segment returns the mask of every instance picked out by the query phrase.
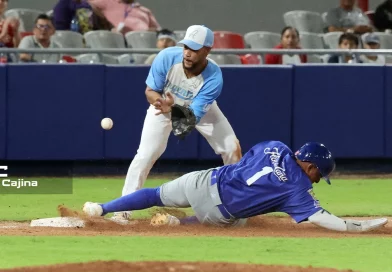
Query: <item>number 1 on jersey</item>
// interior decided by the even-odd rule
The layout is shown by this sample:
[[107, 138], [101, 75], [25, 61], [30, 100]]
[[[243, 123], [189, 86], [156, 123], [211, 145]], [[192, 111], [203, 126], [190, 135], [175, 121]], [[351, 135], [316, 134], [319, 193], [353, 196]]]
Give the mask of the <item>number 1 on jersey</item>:
[[269, 173], [273, 172], [273, 168], [271, 167], [262, 167], [264, 168], [260, 171], [256, 173], [250, 178], [245, 182], [249, 185], [247, 186], [249, 186], [253, 184], [255, 182], [260, 178], [265, 175], [269, 174]]

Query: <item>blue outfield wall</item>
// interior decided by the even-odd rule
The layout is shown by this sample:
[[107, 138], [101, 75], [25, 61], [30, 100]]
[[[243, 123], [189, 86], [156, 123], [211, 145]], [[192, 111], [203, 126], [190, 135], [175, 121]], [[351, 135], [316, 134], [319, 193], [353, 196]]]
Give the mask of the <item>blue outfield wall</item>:
[[392, 158], [392, 66], [385, 69], [385, 85], [384, 92], [385, 90], [384, 97], [385, 101], [384, 106], [385, 122], [385, 135], [384, 139], [385, 143], [385, 156], [391, 158]]
[[[244, 153], [256, 143], [265, 140], [280, 140], [295, 149], [307, 141], [319, 141], [325, 143], [338, 158], [392, 158], [392, 66], [342, 66], [302, 65], [304, 66], [223, 67], [224, 88], [217, 102], [235, 130]], [[137, 151], [148, 104], [145, 98], [145, 80], [150, 67], [131, 67], [69, 64], [65, 65], [43, 65], [32, 64], [0, 66], [0, 159], [25, 160], [71, 160], [132, 159]], [[182, 141], [171, 135], [162, 159], [219, 159], [207, 142], [198, 132], [194, 131], [186, 140]], [[113, 118], [114, 128], [105, 132], [100, 126], [100, 120], [105, 117]]]
[[5, 65], [1, 65], [3, 66], [0, 66], [0, 159], [5, 159], [6, 157], [6, 142], [7, 133], [6, 129], [7, 111], [6, 105], [7, 97], [6, 95], [7, 91], [7, 70]]
[[305, 142], [315, 140], [325, 143], [334, 153], [338, 157], [383, 157], [385, 152], [384, 139], [385, 135], [384, 128], [384, 67], [353, 67], [331, 66], [317, 67], [301, 66], [295, 68], [295, 80], [293, 92], [293, 145], [296, 149]]
[[103, 146], [103, 132], [99, 125], [103, 115], [103, 97], [105, 89], [105, 66], [92, 66], [80, 65], [71, 67], [58, 65], [33, 65], [8, 65], [7, 110], [8, 125], [7, 130], [7, 159], [19, 160], [23, 159], [50, 160], [79, 159], [104, 159]]

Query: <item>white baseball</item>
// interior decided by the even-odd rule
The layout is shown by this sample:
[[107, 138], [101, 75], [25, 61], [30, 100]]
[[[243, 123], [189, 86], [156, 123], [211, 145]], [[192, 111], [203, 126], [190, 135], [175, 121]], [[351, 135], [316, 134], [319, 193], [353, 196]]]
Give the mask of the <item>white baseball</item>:
[[104, 118], [103, 120], [102, 118], [101, 124], [102, 128], [106, 130], [110, 130], [113, 126], [113, 122], [111, 118]]

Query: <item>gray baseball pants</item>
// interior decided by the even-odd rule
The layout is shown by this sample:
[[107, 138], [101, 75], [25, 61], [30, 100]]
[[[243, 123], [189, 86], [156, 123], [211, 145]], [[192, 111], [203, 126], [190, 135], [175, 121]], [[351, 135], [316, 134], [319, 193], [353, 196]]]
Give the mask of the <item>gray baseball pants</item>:
[[207, 224], [224, 227], [235, 226], [242, 226], [246, 224], [246, 219], [237, 219], [230, 215], [222, 205], [216, 183], [212, 185], [211, 179], [211, 175], [214, 169], [208, 169], [210, 170], [197, 171], [186, 174], [174, 180], [162, 185], [160, 191], [161, 202], [167, 207], [183, 208], [192, 207], [198, 220], [203, 224]]

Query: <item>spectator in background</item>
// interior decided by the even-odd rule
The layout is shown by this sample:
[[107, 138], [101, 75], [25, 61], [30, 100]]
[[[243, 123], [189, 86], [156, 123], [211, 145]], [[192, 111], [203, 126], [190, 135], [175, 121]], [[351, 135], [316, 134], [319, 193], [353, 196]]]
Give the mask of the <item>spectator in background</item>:
[[[41, 14], [36, 18], [32, 36], [27, 36], [22, 39], [18, 47], [22, 49], [37, 48], [41, 48], [43, 51], [47, 48], [59, 48], [61, 46], [51, 40], [51, 36], [55, 33], [55, 29], [52, 20], [49, 16], [45, 14]], [[39, 62], [54, 63], [58, 62], [62, 58], [61, 54], [56, 54], [40, 53], [38, 54], [20, 54], [19, 58], [23, 62]]]
[[340, 6], [332, 9], [328, 11], [326, 18], [326, 22], [328, 26], [328, 32], [334, 32], [338, 31], [354, 33], [358, 34], [362, 34], [368, 32], [372, 32], [372, 29], [370, 21], [366, 14], [363, 13], [362, 10], [355, 6], [357, 0], [340, 0]]
[[16, 18], [3, 18], [4, 14], [4, 13], [7, 9], [8, 5], [8, 0], [0, 0], [0, 47], [6, 47], [11, 48], [16, 47], [19, 45], [20, 39], [19, 27], [20, 21]]
[[[357, 35], [350, 33], [345, 33], [340, 36], [339, 41], [339, 49], [358, 49], [359, 44], [359, 40], [357, 36]], [[362, 63], [362, 61], [354, 55], [344, 55], [344, 56], [337, 54], [338, 55], [333, 55], [328, 59], [328, 63]]]
[[[177, 42], [176, 36], [171, 30], [165, 29], [163, 29], [157, 32], [157, 45], [156, 43], [157, 48], [161, 50], [166, 48], [175, 46]], [[145, 62], [145, 64], [151, 65], [153, 62], [157, 54], [152, 54], [154, 55], [150, 55]]]
[[[362, 36], [364, 48], [367, 49], [375, 50], [380, 49], [380, 40], [378, 36], [374, 33], [367, 33]], [[360, 56], [360, 60], [364, 63], [371, 63], [384, 65], [386, 62], [386, 60], [384, 56], [375, 54], [376, 55], [362, 55]]]
[[53, 20], [56, 30], [71, 30], [83, 34], [89, 31], [98, 30], [111, 30], [113, 26], [106, 20], [106, 18], [96, 12], [89, 4], [86, 0], [59, 0], [55, 6], [53, 10]]
[[376, 28], [380, 31], [384, 32], [386, 30], [392, 30], [392, 0], [387, 0], [381, 4], [376, 8], [374, 16], [374, 24]]
[[151, 11], [133, 0], [88, 0], [89, 4], [104, 16], [114, 27], [112, 30], [119, 33], [125, 34], [130, 31], [155, 31], [160, 30], [160, 26]]
[[[299, 45], [299, 34], [298, 30], [292, 27], [285, 27], [281, 33], [281, 43], [274, 47], [276, 49], [302, 49]], [[267, 54], [265, 57], [265, 64], [292, 64], [307, 63], [307, 55], [286, 55], [288, 54], [281, 55]]]

